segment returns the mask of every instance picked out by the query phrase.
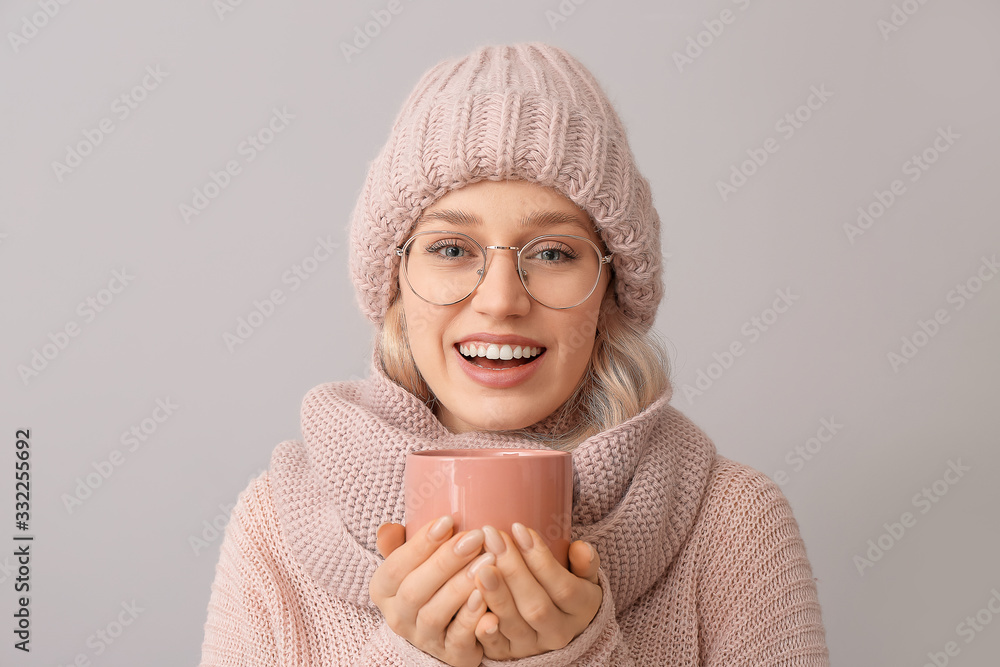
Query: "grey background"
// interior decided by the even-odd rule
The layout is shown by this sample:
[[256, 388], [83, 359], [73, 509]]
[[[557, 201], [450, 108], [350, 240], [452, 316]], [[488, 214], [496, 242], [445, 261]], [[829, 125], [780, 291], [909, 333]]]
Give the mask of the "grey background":
[[[722, 454], [784, 480], [817, 580], [834, 664], [921, 665], [955, 641], [954, 665], [996, 665], [1000, 624], [986, 605], [1000, 587], [997, 464], [1000, 279], [989, 280], [961, 309], [947, 295], [1000, 251], [997, 215], [1000, 7], [993, 1], [697, 2], [556, 2], [457, 3], [401, 0], [401, 10], [349, 63], [341, 49], [389, 3], [244, 2], [221, 16], [212, 1], [69, 3], [24, 43], [12, 40], [42, 10], [36, 1], [0, 4], [0, 121], [0, 280], [2, 335], [0, 486], [0, 664], [69, 665], [81, 655], [93, 665], [196, 664], [222, 527], [237, 496], [280, 440], [299, 437], [299, 400], [315, 384], [365, 375], [372, 332], [356, 308], [346, 268], [346, 227], [366, 172], [407, 93], [426, 68], [485, 43], [543, 40], [565, 47], [593, 71], [617, 105], [663, 221], [667, 293], [656, 326], [670, 345], [676, 404], [708, 433]], [[31, 428], [31, 654], [13, 650], [14, 431]], [[771, 136], [780, 148], [725, 202], [716, 185]], [[232, 159], [242, 171], [188, 224], [178, 210]], [[223, 336], [276, 288], [285, 298], [244, 343], [230, 350]], [[906, 191], [852, 244], [844, 228], [898, 178]], [[61, 182], [52, 166], [108, 117], [115, 128]], [[239, 144], [266, 126], [275, 107], [295, 117], [251, 163]], [[889, 359], [940, 308], [949, 318], [911, 360], [894, 368]], [[915, 182], [903, 164], [933, 145], [939, 127], [960, 135]], [[19, 369], [72, 322], [81, 328], [37, 375], [22, 379]], [[133, 278], [91, 322], [77, 308], [123, 269]], [[180, 406], [131, 452], [120, 435], [153, 416], [158, 398]], [[808, 101], [813, 85], [832, 94], [790, 138], [774, 125]], [[327, 237], [338, 246], [297, 289], [282, 279]], [[755, 341], [742, 327], [771, 306], [779, 289], [798, 297]], [[167, 74], [124, 119], [114, 101], [141, 84], [147, 66]], [[913, 498], [942, 478], [951, 460], [969, 468], [934, 504]], [[65, 501], [107, 464], [115, 449], [120, 462], [79, 505]], [[132, 602], [142, 610], [110, 645], [99, 638]], [[674, 60], [699, 34], [708, 47], [681, 69]], [[889, 551], [860, 572], [858, 562], [881, 536]], [[737, 340], [746, 350], [726, 368], [710, 364]], [[882, 535], [906, 511], [914, 519], [900, 538]], [[826, 418], [842, 425], [828, 442], [812, 441]], [[959, 624], [982, 609], [980, 631], [960, 633]], [[717, 376], [700, 396], [691, 393], [701, 371]], [[726, 9], [731, 20], [716, 37], [705, 30]], [[884, 35], [895, 8], [908, 20]]]

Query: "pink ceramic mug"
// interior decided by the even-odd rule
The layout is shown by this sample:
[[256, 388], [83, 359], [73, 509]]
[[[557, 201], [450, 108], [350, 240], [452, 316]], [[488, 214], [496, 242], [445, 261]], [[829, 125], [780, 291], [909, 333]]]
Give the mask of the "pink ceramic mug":
[[519, 522], [541, 534], [557, 560], [567, 568], [571, 533], [573, 478], [571, 454], [552, 450], [512, 449], [418, 450], [407, 455], [404, 477], [406, 540], [411, 539], [426, 523], [450, 513], [455, 522], [455, 533], [488, 525], [512, 535], [512, 523]]

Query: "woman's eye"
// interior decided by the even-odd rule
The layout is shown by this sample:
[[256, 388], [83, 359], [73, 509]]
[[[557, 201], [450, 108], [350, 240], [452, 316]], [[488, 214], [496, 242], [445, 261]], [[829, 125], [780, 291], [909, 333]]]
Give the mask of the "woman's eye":
[[456, 246], [446, 246], [438, 249], [437, 252], [439, 254], [446, 257], [461, 257], [464, 251], [460, 248]]
[[532, 258], [544, 262], [565, 262], [573, 259], [577, 256], [572, 251], [563, 247], [551, 247], [536, 250], [532, 254]]
[[448, 259], [455, 259], [464, 257], [467, 253], [466, 249], [452, 242], [442, 241], [433, 244], [427, 247], [426, 251], [430, 254], [436, 255]]

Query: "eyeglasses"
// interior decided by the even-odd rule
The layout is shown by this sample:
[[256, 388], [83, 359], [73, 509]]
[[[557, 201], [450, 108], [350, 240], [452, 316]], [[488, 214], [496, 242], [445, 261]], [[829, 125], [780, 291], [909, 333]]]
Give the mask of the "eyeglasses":
[[590, 239], [573, 235], [547, 235], [534, 238], [521, 247], [493, 245], [483, 246], [470, 236], [458, 232], [437, 230], [417, 232], [394, 252], [402, 258], [401, 272], [413, 293], [423, 300], [436, 305], [453, 305], [470, 296], [483, 280], [487, 270], [488, 250], [517, 250], [517, 269], [520, 280], [528, 294], [539, 303], [552, 309], [567, 309], [579, 305], [588, 299], [598, 285], [604, 265], [610, 263], [613, 254], [604, 255]]

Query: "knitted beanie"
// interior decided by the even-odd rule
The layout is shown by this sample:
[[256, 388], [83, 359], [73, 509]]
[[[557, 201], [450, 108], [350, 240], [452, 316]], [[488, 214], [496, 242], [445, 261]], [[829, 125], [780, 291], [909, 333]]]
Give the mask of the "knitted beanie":
[[398, 287], [398, 259], [393, 249], [405, 242], [423, 210], [450, 191], [481, 180], [525, 180], [555, 189], [588, 213], [612, 257], [616, 302], [621, 313], [645, 330], [652, 325], [662, 293], [659, 217], [653, 206], [649, 184], [639, 172], [618, 114], [590, 71], [563, 49], [538, 42], [483, 46], [463, 58], [442, 61], [425, 73], [409, 96], [394, 123], [389, 139], [372, 164], [352, 218], [350, 267], [361, 310], [379, 327]]

